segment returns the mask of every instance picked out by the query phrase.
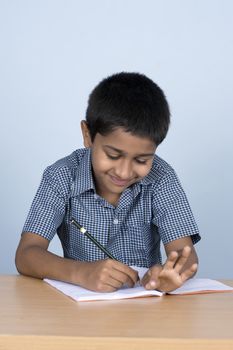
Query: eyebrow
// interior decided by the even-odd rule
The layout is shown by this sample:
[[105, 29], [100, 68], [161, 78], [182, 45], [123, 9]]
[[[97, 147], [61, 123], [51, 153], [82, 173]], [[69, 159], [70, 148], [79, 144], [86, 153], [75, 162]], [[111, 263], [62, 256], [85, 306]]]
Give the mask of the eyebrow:
[[[116, 152], [123, 155], [123, 154], [127, 154], [124, 151], [119, 149], [112, 146], [106, 145], [104, 145], [104, 148], [106, 148]], [[135, 157], [149, 157], [154, 156], [154, 153], [141, 153], [143, 154], [139, 154]]]

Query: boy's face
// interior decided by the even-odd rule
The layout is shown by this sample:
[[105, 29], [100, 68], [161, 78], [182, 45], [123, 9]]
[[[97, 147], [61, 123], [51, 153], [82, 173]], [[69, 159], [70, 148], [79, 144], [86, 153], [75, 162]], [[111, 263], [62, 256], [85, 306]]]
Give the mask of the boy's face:
[[156, 148], [155, 144], [151, 140], [137, 136], [125, 131], [121, 128], [118, 128], [112, 132], [105, 136], [97, 133], [92, 143], [88, 129], [84, 121], [81, 125], [83, 134], [85, 147], [90, 147], [92, 156], [92, 165], [96, 188], [98, 194], [114, 205], [116, 205], [122, 192], [128, 187], [136, 182], [138, 182], [148, 174], [151, 168]]

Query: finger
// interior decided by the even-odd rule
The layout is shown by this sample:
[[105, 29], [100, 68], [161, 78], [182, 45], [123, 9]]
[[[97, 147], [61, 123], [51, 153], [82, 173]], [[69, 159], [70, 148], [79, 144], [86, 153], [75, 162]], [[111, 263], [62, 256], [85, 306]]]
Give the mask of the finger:
[[184, 282], [191, 277], [192, 277], [193, 274], [197, 271], [198, 265], [199, 264], [196, 263], [192, 264], [190, 268], [185, 270], [186, 271], [182, 272], [180, 276], [181, 276], [182, 282]]
[[162, 269], [162, 266], [160, 265], [156, 265], [151, 268], [150, 268], [143, 278], [141, 282], [141, 283], [145, 288], [150, 290], [153, 289], [157, 288], [158, 282], [158, 277]]
[[121, 288], [122, 287], [122, 283], [110, 277], [108, 279], [104, 281], [100, 281], [97, 283], [95, 291], [98, 292], [112, 292], [117, 290]]
[[[129, 287], [133, 287], [137, 281], [138, 279], [138, 277], [132, 277], [127, 273], [127, 270], [122, 271], [115, 268], [114, 268], [109, 272], [109, 276], [113, 279], [119, 282], [121, 285], [122, 287], [124, 284], [127, 285]], [[137, 276], [137, 272], [135, 270], [136, 276]]]
[[131, 279], [133, 280], [134, 284], [138, 282], [139, 280], [139, 276], [138, 271], [137, 271], [130, 267], [126, 265], [128, 270], [128, 274], [129, 274]]
[[151, 289], [155, 289], [157, 284], [157, 279], [155, 278], [151, 279], [151, 276], [148, 274], [146, 274], [141, 281], [141, 285], [146, 289], [151, 290]]
[[141, 285], [145, 286], [149, 281], [151, 277], [151, 270], [149, 269], [143, 277], [140, 282]]
[[158, 285], [157, 281], [153, 280], [149, 280], [148, 283], [147, 282], [144, 286], [144, 288], [148, 290], [152, 290], [156, 289]]
[[107, 281], [105, 283], [106, 289], [107, 287], [108, 286], [112, 291], [120, 289], [124, 284], [124, 282], [123, 282], [111, 277], [109, 277]]
[[[137, 280], [138, 272], [121, 263], [111, 259], [107, 259], [105, 260], [96, 262], [93, 264], [98, 264], [99, 272], [98, 270], [99, 289], [100, 287], [101, 289], [102, 285], [108, 284], [113, 287], [116, 288], [120, 288], [123, 284], [127, 284], [130, 287], [134, 286], [134, 285]], [[133, 277], [129, 276], [130, 273]]]
[[138, 280], [138, 272], [130, 267], [122, 263], [118, 262], [115, 262], [117, 263], [113, 265], [114, 272], [115, 271], [119, 272], [123, 275], [118, 275], [121, 281], [122, 281], [122, 277], [124, 280], [124, 282], [131, 286], [133, 286]]
[[178, 252], [175, 251], [171, 251], [168, 256], [166, 261], [163, 267], [165, 269], [173, 269], [177, 261], [179, 254], [178, 256]]
[[187, 261], [191, 253], [191, 247], [187, 246], [185, 246], [181, 252], [181, 254], [177, 260], [174, 268], [175, 270], [175, 271], [179, 273], [183, 268]]
[[124, 285], [126, 285], [130, 288], [134, 286], [136, 282], [133, 280], [126, 274], [120, 271], [116, 270], [113, 270], [111, 274], [112, 279], [116, 280], [120, 285], [121, 288]]

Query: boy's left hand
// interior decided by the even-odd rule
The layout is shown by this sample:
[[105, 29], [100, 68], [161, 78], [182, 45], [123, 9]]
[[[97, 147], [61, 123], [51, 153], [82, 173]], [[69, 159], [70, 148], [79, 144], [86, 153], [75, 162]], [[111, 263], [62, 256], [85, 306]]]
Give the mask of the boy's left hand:
[[182, 250], [180, 254], [176, 251], [171, 251], [164, 265], [155, 265], [150, 268], [141, 280], [141, 284], [148, 290], [155, 289], [159, 290], [163, 292], [168, 292], [174, 290], [178, 288], [197, 271], [197, 263], [194, 263], [190, 266], [186, 268], [185, 265], [191, 253], [191, 249], [189, 246], [185, 246]]

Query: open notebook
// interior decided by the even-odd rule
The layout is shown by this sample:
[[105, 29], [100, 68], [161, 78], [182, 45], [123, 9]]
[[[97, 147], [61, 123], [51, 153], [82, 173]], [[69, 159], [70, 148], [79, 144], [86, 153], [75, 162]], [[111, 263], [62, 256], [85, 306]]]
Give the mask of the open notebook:
[[[100, 293], [91, 291], [73, 284], [63, 282], [49, 279], [45, 279], [43, 280], [63, 293], [68, 296], [77, 301], [109, 300], [124, 299], [141, 297], [146, 296], [161, 296], [165, 293], [155, 290], [146, 290], [141, 286], [139, 284], [132, 288], [124, 287], [114, 292], [108, 293]], [[233, 288], [215, 280], [197, 278], [193, 278], [186, 281], [183, 286], [167, 294], [177, 295], [188, 294], [206, 293], [223, 292], [233, 292]], [[139, 274], [140, 280], [144, 274], [147, 270], [146, 268], [132, 267], [137, 270]]]

